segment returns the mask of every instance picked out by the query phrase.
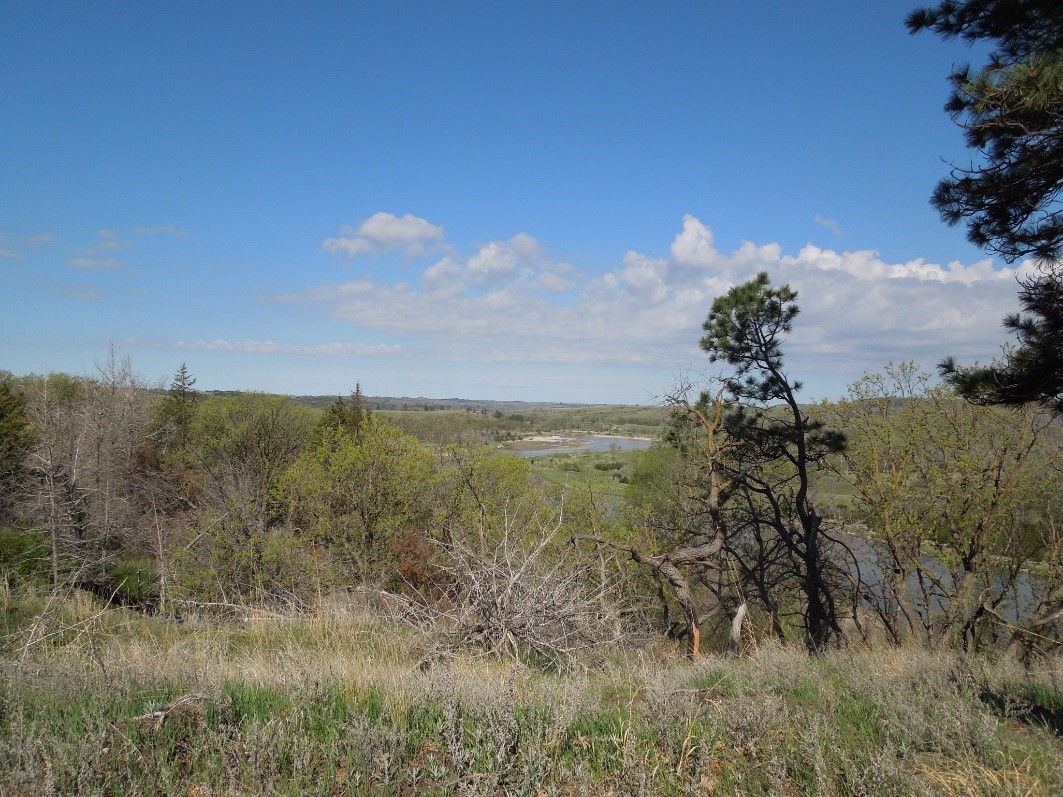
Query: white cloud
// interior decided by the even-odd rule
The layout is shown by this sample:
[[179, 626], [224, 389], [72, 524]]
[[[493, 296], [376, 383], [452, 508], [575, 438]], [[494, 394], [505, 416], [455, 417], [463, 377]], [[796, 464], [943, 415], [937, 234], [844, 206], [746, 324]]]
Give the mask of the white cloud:
[[999, 280], [1013, 282], [1017, 271], [1013, 269], [994, 270], [992, 260], [986, 259], [967, 266], [956, 261], [950, 262], [945, 268], [938, 264], [931, 264], [919, 259], [900, 264], [888, 264], [880, 259], [876, 251], [863, 251], [838, 253], [809, 244], [802, 249], [797, 258], [790, 260], [795, 263], [804, 263], [816, 269], [843, 271], [861, 280], [902, 279], [912, 279], [971, 284], [983, 281]]
[[24, 256], [16, 250], [0, 248], [0, 258], [9, 258], [20, 259]]
[[564, 277], [557, 273], [551, 272], [545, 272], [538, 275], [530, 284], [531, 287], [551, 293], [558, 294], [563, 293], [572, 288], [575, 284], [572, 280]]
[[440, 244], [444, 237], [444, 229], [410, 213], [400, 217], [389, 213], [378, 212], [362, 223], [358, 229], [347, 227], [341, 228], [339, 237], [327, 238], [321, 246], [330, 253], [345, 255], [349, 260], [355, 257], [400, 249], [404, 249], [408, 258], [420, 257], [428, 253], [430, 244]]
[[629, 251], [624, 258], [624, 266], [620, 275], [629, 292], [654, 303], [661, 302], [669, 296], [668, 278], [669, 265], [667, 261], [648, 257], [637, 252]]
[[439, 297], [450, 297], [465, 292], [465, 286], [462, 277], [464, 270], [460, 263], [452, 257], [448, 256], [426, 269], [421, 278], [422, 282], [431, 293]]
[[500, 279], [509, 276], [517, 268], [518, 258], [516, 250], [502, 242], [491, 242], [480, 249], [468, 262], [467, 271], [471, 279], [476, 282], [487, 282]]
[[718, 256], [714, 246], [714, 236], [711, 230], [704, 225], [694, 216], [688, 214], [683, 217], [683, 230], [676, 238], [671, 247], [672, 256], [676, 263], [699, 267], [712, 266]]
[[107, 229], [101, 229], [99, 232], [100, 241], [97, 245], [99, 249], [110, 251], [118, 251], [126, 249], [133, 245], [128, 242], [120, 240], [114, 231]]
[[808, 244], [796, 254], [785, 254], [779, 245], [746, 242], [730, 254], [717, 251], [712, 231], [697, 218], [686, 215], [665, 259], [631, 250], [613, 270], [589, 279], [567, 264], [552, 263], [541, 244], [527, 233], [482, 245], [465, 262], [450, 254], [423, 270], [420, 283], [385, 284], [367, 280], [315, 286], [277, 299], [314, 305], [363, 329], [383, 331], [402, 340], [406, 354], [486, 362], [644, 365], [680, 370], [693, 364], [708, 365], [698, 347], [703, 322], [714, 298], [765, 269], [776, 284], [788, 283], [799, 292], [800, 313], [786, 351], [792, 372], [812, 386], [819, 375], [851, 380], [891, 359], [914, 359], [930, 366], [948, 354], [985, 360], [996, 354], [1005, 337], [999, 325], [1003, 316], [1016, 309], [1016, 269], [994, 269], [990, 261], [941, 265], [918, 260], [891, 264], [872, 251], [840, 252]]

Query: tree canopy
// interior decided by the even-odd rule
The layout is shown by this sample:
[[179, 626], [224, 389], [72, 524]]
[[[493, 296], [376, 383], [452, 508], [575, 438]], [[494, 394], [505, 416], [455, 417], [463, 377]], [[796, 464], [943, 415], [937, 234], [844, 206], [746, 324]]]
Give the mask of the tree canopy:
[[20, 486], [26, 474], [25, 460], [35, 441], [35, 432], [26, 416], [25, 405], [25, 398], [15, 381], [0, 371], [0, 519], [4, 518], [12, 507], [12, 495]]
[[1055, 261], [1063, 251], [1063, 206], [1059, 200], [1063, 183], [1063, 5], [1056, 0], [944, 0], [936, 7], [918, 9], [907, 15], [906, 25], [913, 34], [927, 29], [947, 39], [960, 38], [970, 43], [985, 42], [994, 46], [985, 65], [977, 69], [965, 64], [955, 68], [950, 77], [952, 92], [944, 108], [964, 131], [967, 146], [981, 155], [980, 161], [966, 166], [953, 165], [951, 173], [939, 182], [930, 200], [950, 226], [966, 220], [969, 240], [1011, 262], [1028, 255]]
[[950, 77], [953, 89], [945, 109], [965, 132], [966, 144], [981, 157], [967, 166], [956, 166], [938, 184], [930, 200], [950, 226], [966, 221], [969, 241], [1012, 262], [1029, 255], [1039, 262], [1041, 269], [1022, 281], [1019, 296], [1023, 312], [1006, 317], [1004, 326], [1018, 335], [1018, 345], [1009, 349], [1002, 360], [984, 367], [961, 367], [951, 357], [939, 364], [946, 381], [968, 399], [983, 404], [1013, 405], [1037, 402], [1059, 413], [1063, 411], [1063, 193], [1063, 4], [1056, 0], [944, 0], [935, 7], [916, 9], [905, 20], [911, 33], [929, 30], [947, 39], [960, 38], [970, 43], [985, 42], [993, 47], [986, 64], [974, 70], [967, 64], [954, 69]]

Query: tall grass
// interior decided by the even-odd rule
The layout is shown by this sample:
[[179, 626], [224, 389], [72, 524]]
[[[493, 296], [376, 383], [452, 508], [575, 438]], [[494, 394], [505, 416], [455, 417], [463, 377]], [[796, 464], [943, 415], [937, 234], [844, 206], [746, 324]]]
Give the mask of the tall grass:
[[853, 650], [812, 658], [794, 649], [765, 644], [743, 660], [707, 657], [688, 665], [667, 647], [646, 646], [586, 660], [583, 670], [561, 676], [494, 659], [457, 657], [420, 668], [425, 640], [367, 610], [337, 602], [309, 616], [254, 613], [223, 622], [195, 617], [178, 624], [110, 610], [77, 638], [53, 638], [24, 651], [10, 644], [0, 665], [0, 794], [354, 795], [359, 794], [590, 794], [1053, 795], [1063, 792], [1062, 739], [1031, 706], [1052, 710], [1061, 701], [1063, 674], [1058, 663], [1033, 672], [1004, 661], [956, 659], [915, 649]]

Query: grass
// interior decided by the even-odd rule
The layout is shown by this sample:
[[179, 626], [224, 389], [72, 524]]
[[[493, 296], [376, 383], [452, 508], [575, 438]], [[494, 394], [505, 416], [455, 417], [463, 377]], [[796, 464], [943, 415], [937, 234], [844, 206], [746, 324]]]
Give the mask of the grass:
[[[1056, 710], [1063, 698], [1060, 663], [1036, 672], [1004, 661], [962, 660], [914, 649], [849, 650], [813, 659], [796, 650], [765, 643], [741, 661], [709, 656], [689, 665], [673, 649], [648, 643], [585, 661], [586, 669], [564, 675], [549, 674], [511, 662], [458, 657], [425, 670], [418, 667], [426, 640], [356, 606], [334, 603], [311, 617], [248, 613], [236, 622], [194, 617], [179, 625], [116, 610], [99, 615], [86, 605], [67, 610], [96, 620], [91, 630], [71, 640], [48, 641], [23, 652], [9, 644], [0, 665], [0, 794], [282, 794], [434, 794], [860, 794], [1053, 795], [1063, 790], [1063, 748], [1059, 734], [1016, 704]], [[986, 698], [987, 694], [1012, 695], [1009, 711]]]
[[613, 451], [571, 454], [548, 454], [530, 459], [533, 474], [553, 485], [585, 491], [589, 490], [596, 495], [618, 498], [623, 495], [624, 485], [629, 475], [632, 461], [638, 452]]

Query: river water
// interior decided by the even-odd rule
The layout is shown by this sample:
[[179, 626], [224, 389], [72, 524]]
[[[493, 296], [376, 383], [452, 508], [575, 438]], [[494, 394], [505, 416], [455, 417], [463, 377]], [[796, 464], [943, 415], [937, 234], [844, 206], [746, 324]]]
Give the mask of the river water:
[[[543, 448], [526, 448], [513, 452], [524, 458], [533, 458], [561, 454], [599, 453], [603, 452], [644, 450], [652, 447], [653, 441], [648, 439], [600, 435], [566, 435], [560, 442], [543, 441]], [[526, 445], [532, 441], [524, 441]]]

